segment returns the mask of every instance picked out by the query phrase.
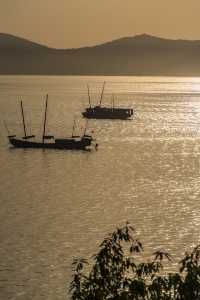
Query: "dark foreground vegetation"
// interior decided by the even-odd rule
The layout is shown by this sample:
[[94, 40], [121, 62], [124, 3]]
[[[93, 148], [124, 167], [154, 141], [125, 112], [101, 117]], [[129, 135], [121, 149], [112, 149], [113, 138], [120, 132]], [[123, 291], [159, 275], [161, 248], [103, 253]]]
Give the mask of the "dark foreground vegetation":
[[152, 300], [200, 300], [200, 246], [195, 247], [191, 253], [186, 253], [180, 263], [179, 272], [164, 275], [163, 268], [164, 259], [171, 260], [171, 257], [165, 252], [158, 251], [154, 253], [152, 261], [141, 262], [141, 256], [143, 249], [142, 245], [134, 236], [134, 229], [128, 224], [124, 227], [118, 229], [104, 239], [100, 246], [99, 252], [93, 257], [94, 261], [89, 272], [84, 270], [90, 267], [85, 259], [75, 260], [73, 264], [74, 270], [73, 279], [70, 286], [71, 298], [73, 300]]

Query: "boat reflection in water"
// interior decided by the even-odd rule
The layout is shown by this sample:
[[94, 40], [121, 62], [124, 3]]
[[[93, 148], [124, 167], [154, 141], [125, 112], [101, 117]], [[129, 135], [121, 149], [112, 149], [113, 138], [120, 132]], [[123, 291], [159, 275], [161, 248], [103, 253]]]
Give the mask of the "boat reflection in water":
[[133, 114], [133, 110], [132, 108], [116, 107], [115, 108], [114, 101], [114, 96], [112, 97], [111, 106], [102, 106], [103, 94], [104, 94], [105, 82], [104, 82], [103, 86], [99, 103], [99, 105], [93, 106], [91, 104], [90, 94], [89, 90], [89, 86], [87, 86], [88, 90], [88, 93], [89, 107], [86, 108], [84, 112], [82, 112], [83, 117], [87, 118], [100, 119], [129, 119], [131, 118]]
[[[11, 145], [17, 148], [33, 148], [52, 149], [75, 150], [88, 150], [90, 146], [92, 146], [94, 139], [91, 135], [86, 134], [87, 125], [86, 123], [85, 129], [83, 135], [79, 136], [75, 136], [74, 134], [75, 126], [75, 122], [74, 120], [72, 135], [71, 137], [63, 138], [55, 138], [54, 136], [50, 135], [46, 135], [46, 128], [47, 112], [48, 98], [48, 94], [46, 97], [45, 113], [42, 140], [43, 141], [34, 141], [35, 136], [33, 135], [27, 135], [27, 133], [24, 114], [22, 100], [21, 103], [21, 111], [23, 123], [24, 136], [21, 138], [17, 138], [16, 135], [8, 135], [8, 138]], [[95, 148], [97, 148], [98, 144], [95, 144]], [[49, 140], [48, 142], [46, 141]]]

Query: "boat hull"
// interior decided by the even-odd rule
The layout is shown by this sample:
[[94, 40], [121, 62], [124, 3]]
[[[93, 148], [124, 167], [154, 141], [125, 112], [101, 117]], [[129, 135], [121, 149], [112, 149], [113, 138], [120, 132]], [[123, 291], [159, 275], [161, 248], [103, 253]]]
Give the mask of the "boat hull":
[[31, 141], [25, 141], [20, 139], [14, 138], [9, 138], [9, 141], [12, 146], [16, 148], [31, 148], [50, 149], [54, 149], [73, 150], [85, 150], [90, 146], [92, 142], [92, 138], [90, 137], [83, 137], [79, 139], [68, 138], [70, 139], [56, 139], [54, 142], [50, 143], [46, 143]]
[[87, 108], [86, 111], [82, 112], [83, 117], [90, 119], [117, 119], [126, 120], [131, 118], [133, 114], [133, 110], [131, 109], [121, 108], [117, 108], [111, 109], [113, 108], [99, 107], [95, 107], [93, 108]]
[[105, 115], [96, 114], [92, 114], [85, 112], [82, 113], [82, 114], [84, 118], [93, 119], [111, 119], [126, 120], [131, 119], [131, 116], [127, 116], [123, 115], [119, 116], [110, 114], [109, 116], [109, 114]]

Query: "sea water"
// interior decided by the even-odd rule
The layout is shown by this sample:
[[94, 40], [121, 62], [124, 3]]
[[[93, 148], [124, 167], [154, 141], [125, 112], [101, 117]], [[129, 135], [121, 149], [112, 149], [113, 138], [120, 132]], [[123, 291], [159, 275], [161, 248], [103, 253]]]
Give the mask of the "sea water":
[[[0, 299], [40, 300], [69, 299], [68, 289], [72, 274], [71, 263], [75, 257], [90, 258], [97, 250], [99, 244], [106, 234], [110, 233], [118, 226], [122, 226], [128, 221], [135, 227], [137, 235], [145, 247], [144, 258], [148, 259], [155, 250], [164, 249], [172, 253], [173, 261], [167, 267], [167, 272], [176, 270], [178, 261], [186, 250], [190, 251], [194, 245], [199, 243], [200, 227], [200, 78], [140, 77], [74, 77], [0, 76], [0, 222]], [[19, 101], [23, 100], [24, 111], [28, 134], [35, 134], [38, 141], [42, 138], [46, 94], [49, 95], [46, 133], [59, 137], [71, 136], [72, 132], [73, 120], [76, 120], [75, 134], [82, 134], [87, 125], [87, 132], [93, 134], [99, 146], [97, 151], [93, 150], [89, 152], [33, 149], [13, 149], [8, 143], [5, 122], [10, 134], [15, 134], [20, 137], [24, 135]], [[134, 118], [128, 121], [114, 120], [90, 120], [87, 124], [80, 114], [88, 104], [87, 84], [89, 84], [91, 101], [94, 106], [99, 103], [102, 85], [106, 81], [103, 105], [110, 105], [113, 93], [116, 106], [134, 107]]]

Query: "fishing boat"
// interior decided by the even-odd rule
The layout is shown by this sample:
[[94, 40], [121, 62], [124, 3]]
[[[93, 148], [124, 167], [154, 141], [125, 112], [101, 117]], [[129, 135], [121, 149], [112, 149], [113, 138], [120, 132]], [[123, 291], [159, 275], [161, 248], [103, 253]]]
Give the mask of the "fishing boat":
[[99, 103], [98, 105], [94, 106], [91, 105], [91, 100], [90, 95], [89, 86], [87, 86], [88, 91], [88, 95], [89, 107], [86, 108], [84, 112], [82, 112], [83, 117], [90, 119], [90, 118], [97, 119], [122, 119], [122, 120], [131, 118], [133, 114], [133, 109], [131, 108], [119, 107], [115, 107], [114, 100], [114, 96], [112, 97], [111, 106], [102, 106], [103, 94], [104, 94], [105, 82], [104, 83], [102, 89], [102, 90]]
[[[22, 100], [21, 103], [21, 110], [23, 125], [24, 136], [21, 138], [17, 138], [16, 135], [8, 135], [8, 138], [11, 145], [17, 148], [33, 148], [52, 149], [75, 150], [87, 150], [92, 144], [94, 140], [92, 136], [85, 133], [87, 128], [85, 125], [85, 129], [83, 135], [79, 136], [75, 136], [74, 133], [75, 125], [75, 121], [74, 123], [71, 137], [63, 138], [55, 138], [54, 136], [50, 135], [46, 135], [47, 110], [48, 104], [48, 94], [46, 97], [45, 111], [44, 120], [43, 132], [41, 141], [36, 141], [34, 140], [35, 136], [33, 135], [27, 135], [27, 131]], [[94, 146], [97, 147], [97, 144]]]

